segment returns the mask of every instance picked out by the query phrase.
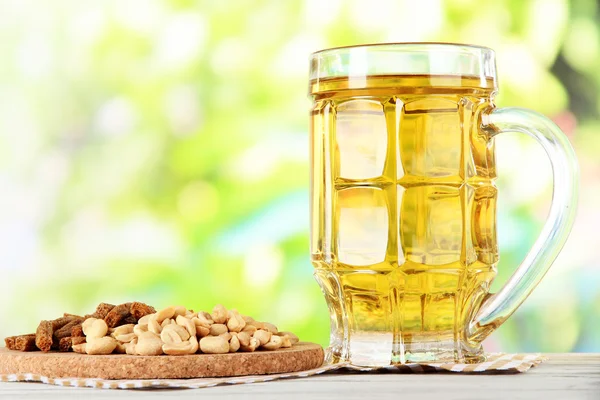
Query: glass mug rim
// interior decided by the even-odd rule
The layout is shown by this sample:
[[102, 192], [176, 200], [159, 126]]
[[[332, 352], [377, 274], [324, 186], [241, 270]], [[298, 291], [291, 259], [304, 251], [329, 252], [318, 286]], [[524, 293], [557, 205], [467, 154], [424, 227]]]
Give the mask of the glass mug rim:
[[374, 43], [370, 43], [351, 45], [339, 46], [317, 50], [311, 53], [311, 57], [320, 54], [331, 51], [338, 50], [358, 48], [396, 47], [403, 47], [416, 46], [445, 48], [470, 48], [493, 53], [495, 52], [492, 48], [485, 46], [454, 42], [420, 42], [417, 41], [413, 42], [396, 42]]
[[474, 77], [480, 79], [480, 87], [491, 88], [497, 88], [497, 79], [494, 50], [487, 47], [468, 44], [437, 42], [398, 42], [396, 43], [384, 43], [364, 44], [330, 48], [317, 51], [310, 55], [310, 65], [309, 80], [317, 85], [323, 80], [337, 78], [349, 78], [353, 80], [352, 87], [359, 87], [363, 85], [360, 81], [368, 76], [415, 75], [443, 76], [447, 78]]

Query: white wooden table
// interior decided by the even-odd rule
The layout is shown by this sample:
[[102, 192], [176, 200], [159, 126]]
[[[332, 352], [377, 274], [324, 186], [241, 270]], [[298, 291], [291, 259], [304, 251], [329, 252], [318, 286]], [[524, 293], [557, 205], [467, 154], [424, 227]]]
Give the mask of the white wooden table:
[[462, 375], [453, 373], [427, 374], [343, 374], [333, 373], [301, 379], [285, 380], [247, 385], [225, 386], [192, 390], [107, 390], [51, 386], [37, 383], [0, 383], [0, 399], [49, 399], [80, 398], [85, 400], [126, 398], [131, 399], [142, 398], [146, 399], [195, 398], [241, 399], [254, 398], [262, 400], [271, 399], [304, 399], [308, 398], [325, 399], [410, 399], [479, 399], [573, 399], [600, 400], [600, 354], [573, 354], [548, 354], [549, 360], [523, 374], [511, 375]]

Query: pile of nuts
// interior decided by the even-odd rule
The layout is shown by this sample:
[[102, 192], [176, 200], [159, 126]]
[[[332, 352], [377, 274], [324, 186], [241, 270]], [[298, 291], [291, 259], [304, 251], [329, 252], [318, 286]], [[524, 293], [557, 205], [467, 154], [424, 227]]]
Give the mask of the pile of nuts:
[[276, 350], [280, 348], [288, 348], [298, 342], [298, 337], [290, 332], [280, 332], [273, 324], [255, 321], [253, 318], [239, 314], [236, 310], [227, 310], [223, 305], [216, 305], [211, 313], [203, 312], [194, 312], [181, 306], [172, 306], [140, 318], [137, 324], [126, 324], [110, 329], [103, 319], [87, 318], [82, 325], [87, 342], [73, 345], [73, 351], [93, 355], [117, 353], [133, 355], [154, 356], [165, 354], [170, 355], [185, 355], [199, 352], [209, 354], [221, 354], [240, 351], [252, 352], [258, 349], [267, 350]]
[[290, 332], [279, 332], [276, 326], [270, 323], [256, 321], [250, 317], [241, 315], [236, 309], [228, 310], [222, 305], [215, 306], [211, 313], [189, 310], [182, 306], [171, 306], [156, 312], [154, 308], [143, 303], [133, 302], [115, 306], [107, 303], [101, 303], [94, 313], [82, 317], [66, 313], [61, 318], [41, 322], [35, 334], [7, 337], [5, 341], [8, 349], [23, 351], [49, 350], [70, 351], [91, 355], [103, 355], [112, 353], [147, 356], [168, 355], [185, 355], [198, 353], [219, 354], [288, 348], [299, 341], [298, 337]]

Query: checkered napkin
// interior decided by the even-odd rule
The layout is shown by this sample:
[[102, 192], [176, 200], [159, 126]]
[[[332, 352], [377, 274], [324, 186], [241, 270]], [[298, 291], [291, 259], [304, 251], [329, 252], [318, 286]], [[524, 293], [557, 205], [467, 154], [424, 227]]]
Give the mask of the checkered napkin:
[[473, 364], [441, 363], [429, 363], [409, 364], [379, 368], [364, 368], [352, 366], [348, 364], [327, 364], [315, 369], [300, 372], [236, 377], [215, 378], [179, 379], [121, 380], [86, 379], [78, 378], [52, 378], [34, 374], [10, 374], [0, 375], [0, 381], [9, 382], [40, 382], [53, 385], [113, 389], [160, 388], [197, 388], [212, 387], [220, 385], [246, 384], [272, 381], [281, 379], [302, 378], [334, 371], [338, 373], [375, 373], [379, 372], [396, 373], [431, 373], [447, 371], [461, 373], [513, 374], [524, 372], [544, 361], [547, 358], [539, 354], [507, 354], [497, 353], [488, 355], [485, 362]]

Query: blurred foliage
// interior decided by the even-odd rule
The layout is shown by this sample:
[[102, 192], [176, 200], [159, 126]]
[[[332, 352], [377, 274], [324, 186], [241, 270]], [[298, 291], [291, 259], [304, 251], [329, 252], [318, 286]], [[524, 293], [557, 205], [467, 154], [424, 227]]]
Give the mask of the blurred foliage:
[[[591, 0], [506, 0], [487, 3], [473, 0], [382, 1], [340, 0], [121, 1], [61, 0], [46, 2], [0, 0], [0, 188], [0, 248], [4, 256], [0, 266], [0, 315], [12, 323], [0, 326], [0, 336], [35, 329], [35, 321], [67, 311], [85, 313], [101, 301], [145, 300], [158, 306], [177, 303], [204, 310], [218, 301], [248, 314], [275, 322], [309, 340], [327, 344], [329, 316], [308, 262], [308, 226], [307, 59], [310, 52], [326, 47], [384, 41], [450, 41], [484, 45], [497, 50], [500, 89], [498, 105], [525, 106], [551, 116], [567, 133], [576, 147], [582, 170], [582, 199], [576, 229], [555, 266], [525, 305], [489, 340], [488, 349], [511, 351], [599, 351], [600, 307], [596, 229], [600, 216], [595, 199], [600, 198], [600, 135], [600, 38], [598, 2]], [[542, 151], [525, 138], [498, 138], [501, 260], [496, 288], [514, 271], [540, 231], [550, 199], [549, 165]]]

